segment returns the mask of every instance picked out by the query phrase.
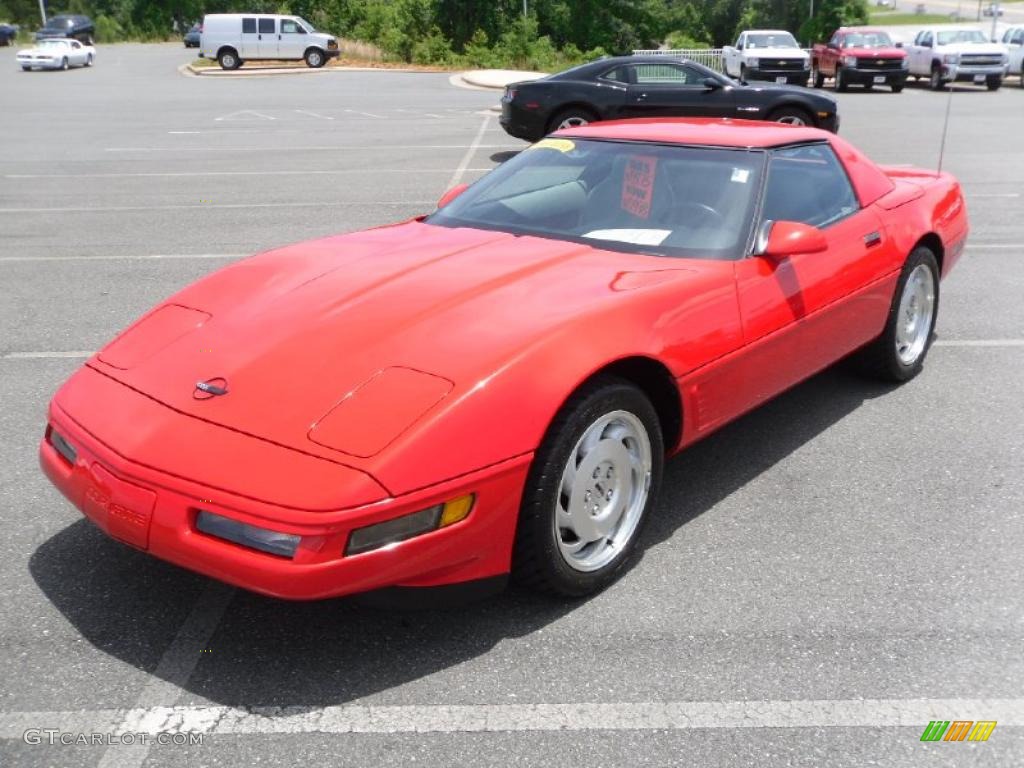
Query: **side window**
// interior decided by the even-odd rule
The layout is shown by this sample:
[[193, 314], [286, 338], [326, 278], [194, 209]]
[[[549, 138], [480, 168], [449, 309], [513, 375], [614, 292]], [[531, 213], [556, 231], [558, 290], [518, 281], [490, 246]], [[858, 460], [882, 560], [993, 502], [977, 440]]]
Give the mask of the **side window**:
[[273, 34], [276, 30], [276, 20], [272, 18], [259, 18], [259, 34]]
[[304, 34], [305, 30], [300, 27], [296, 21], [287, 19], [281, 20], [281, 34]]
[[932, 32], [923, 32], [921, 38], [921, 45], [925, 47], [932, 47]]
[[841, 47], [841, 36], [837, 33], [833, 35], [833, 36], [829, 42], [832, 46], [837, 47]]
[[75, 41], [71, 43], [72, 47], [72, 48], [77, 50], [81, 48], [81, 44], [79, 42]]
[[826, 144], [815, 144], [778, 150], [772, 153], [762, 215], [763, 220], [794, 221], [821, 228], [827, 227], [859, 210], [859, 203], [844, 169], [830, 146]]
[[744, 45], [744, 36], [742, 33], [738, 38], [736, 43], [734, 47], [738, 49], [743, 49]]
[[242, 34], [256, 34], [256, 18], [243, 18], [242, 23]]
[[697, 77], [696, 71], [687, 67], [668, 64], [636, 64], [634, 68], [637, 84], [642, 85], [698, 85], [703, 78]]
[[1018, 45], [1024, 46], [1024, 29], [1018, 29], [1015, 34], [1012, 40], [1013, 44]]

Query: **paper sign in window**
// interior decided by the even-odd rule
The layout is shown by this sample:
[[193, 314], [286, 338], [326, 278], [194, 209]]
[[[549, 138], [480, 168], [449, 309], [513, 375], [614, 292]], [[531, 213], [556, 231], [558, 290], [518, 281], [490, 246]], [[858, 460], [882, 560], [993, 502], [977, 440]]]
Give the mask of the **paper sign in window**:
[[650, 213], [657, 160], [654, 156], [633, 155], [628, 158], [623, 178], [621, 205], [622, 209], [639, 218], [647, 219]]

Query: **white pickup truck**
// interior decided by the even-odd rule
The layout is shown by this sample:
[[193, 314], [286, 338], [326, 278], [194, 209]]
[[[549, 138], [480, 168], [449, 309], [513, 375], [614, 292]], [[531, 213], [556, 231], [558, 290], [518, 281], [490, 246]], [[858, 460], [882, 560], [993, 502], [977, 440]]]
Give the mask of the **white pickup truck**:
[[810, 74], [810, 58], [789, 32], [781, 30], [747, 30], [740, 33], [735, 45], [723, 47], [723, 60], [726, 74], [743, 82], [754, 80], [764, 80], [782, 83], [806, 85]]
[[975, 28], [954, 28], [942, 26], [922, 28], [907, 50], [910, 75], [917, 79], [928, 78], [933, 91], [944, 89], [947, 83], [957, 81], [969, 81], [979, 84], [985, 84], [989, 90], [998, 90], [1007, 73], [1009, 60], [1007, 49], [1004, 45], [990, 42], [984, 32]]

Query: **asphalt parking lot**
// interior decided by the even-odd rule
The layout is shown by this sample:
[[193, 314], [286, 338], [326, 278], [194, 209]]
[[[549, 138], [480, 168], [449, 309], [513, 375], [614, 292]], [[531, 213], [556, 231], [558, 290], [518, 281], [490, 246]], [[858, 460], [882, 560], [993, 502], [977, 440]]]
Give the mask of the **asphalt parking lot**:
[[[513, 591], [478, 605], [404, 614], [342, 601], [282, 603], [223, 587], [112, 542], [81, 518], [39, 472], [35, 456], [49, 397], [86, 356], [156, 301], [241, 255], [281, 244], [392, 221], [429, 210], [448, 185], [477, 178], [524, 144], [503, 134], [492, 112], [496, 94], [455, 88], [446, 75], [372, 71], [229, 79], [183, 77], [176, 68], [192, 56], [179, 46], [101, 46], [94, 69], [22, 74], [10, 49], [0, 49], [0, 515], [0, 584], [0, 764], [21, 766], [309, 764], [372, 765], [1018, 766], [1024, 764], [1024, 279], [1019, 261], [1024, 232], [1024, 91], [959, 88], [953, 93], [944, 165], [960, 176], [974, 225], [969, 250], [943, 288], [936, 343], [923, 375], [896, 390], [868, 382], [840, 367], [825, 372], [694, 447], [667, 467], [662, 503], [645, 531], [638, 562], [612, 589], [584, 602], [559, 602]], [[911, 85], [904, 93], [841, 93], [842, 134], [883, 163], [936, 165], [948, 98]], [[169, 728], [203, 732], [202, 745], [26, 744], [27, 728], [75, 733], [142, 732]], [[999, 720], [987, 743], [920, 743], [921, 731], [929, 719]]]

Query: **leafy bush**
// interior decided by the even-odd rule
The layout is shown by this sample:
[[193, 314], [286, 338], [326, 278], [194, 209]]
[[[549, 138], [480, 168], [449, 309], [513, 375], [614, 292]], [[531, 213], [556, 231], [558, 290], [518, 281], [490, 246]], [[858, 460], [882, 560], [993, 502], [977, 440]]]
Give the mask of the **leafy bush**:
[[94, 19], [95, 27], [95, 40], [100, 43], [106, 43], [117, 42], [123, 40], [125, 36], [125, 30], [117, 20], [106, 15], [101, 14]]

